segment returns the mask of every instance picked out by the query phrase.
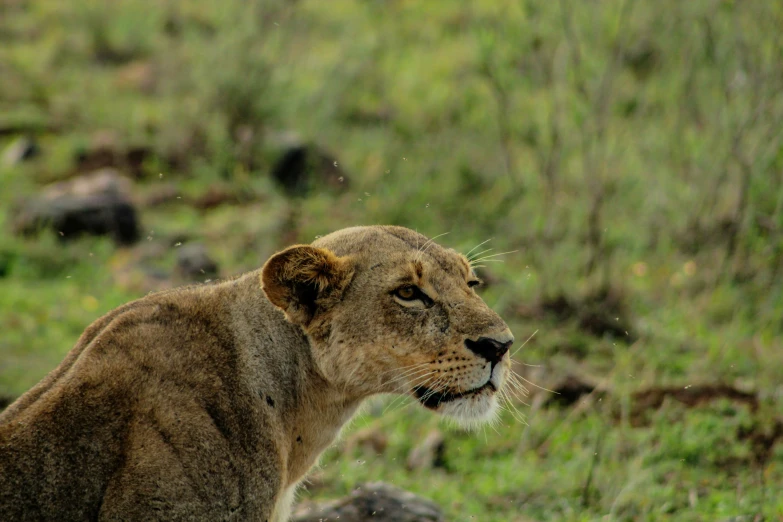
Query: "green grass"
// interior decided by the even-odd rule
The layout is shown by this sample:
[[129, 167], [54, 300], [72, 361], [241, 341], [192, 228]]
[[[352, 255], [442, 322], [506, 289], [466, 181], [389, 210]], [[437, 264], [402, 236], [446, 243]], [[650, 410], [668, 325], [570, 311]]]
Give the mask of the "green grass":
[[[548, 393], [532, 387], [524, 425], [507, 413], [499, 425], [473, 435], [446, 431], [446, 469], [408, 472], [404, 464], [410, 450], [439, 420], [413, 407], [369, 407], [352, 427], [386, 430], [390, 444], [381, 456], [336, 447], [325, 456], [315, 497], [345, 494], [362, 481], [384, 479], [436, 500], [452, 520], [713, 520], [741, 516], [782, 518], [783, 443], [760, 462], [744, 433], [754, 427], [770, 432], [782, 409], [783, 268], [783, 61], [783, 8], [766, 0], [550, 2], [512, 1], [433, 2], [178, 0], [160, 3], [38, 0], [0, 4], [0, 130], [0, 151], [22, 131], [35, 135], [43, 154], [29, 162], [0, 171], [0, 394], [19, 395], [55, 367], [90, 321], [116, 306], [169, 283], [154, 276], [171, 272], [176, 254], [175, 238], [183, 236], [204, 242], [227, 276], [260, 266], [275, 249], [355, 224], [392, 223], [415, 228], [465, 252], [487, 238], [496, 252], [516, 251], [483, 269], [491, 283], [482, 295], [509, 323], [520, 341], [537, 333], [516, 356], [528, 378], [547, 388], [568, 375], [585, 375], [610, 391], [601, 399], [560, 408], [544, 406]], [[17, 204], [47, 183], [73, 175], [76, 153], [89, 148], [99, 133], [119, 150], [141, 145], [153, 151], [135, 188], [140, 200], [172, 185], [184, 199], [141, 209], [144, 240], [132, 249], [118, 249], [107, 239], [85, 239], [62, 245], [51, 235], [20, 239], [10, 234]], [[268, 177], [281, 135], [289, 130], [331, 152], [348, 175], [349, 191], [316, 191], [302, 201], [289, 202]], [[607, 287], [620, 302], [635, 342], [584, 332], [578, 316], [560, 320], [541, 311], [540, 304], [561, 294], [575, 304]], [[673, 398], [635, 418], [633, 393], [647, 389], [721, 383], [757, 394], [758, 410], [720, 399], [689, 408]], [[247, 204], [200, 211], [186, 203], [212, 187], [253, 195]], [[590, 305], [605, 316], [614, 313], [608, 300]]]

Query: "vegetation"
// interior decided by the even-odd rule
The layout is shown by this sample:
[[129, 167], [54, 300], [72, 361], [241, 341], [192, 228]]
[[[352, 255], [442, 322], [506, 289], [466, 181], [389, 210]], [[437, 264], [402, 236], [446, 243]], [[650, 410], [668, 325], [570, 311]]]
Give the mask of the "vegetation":
[[[783, 421], [783, 36], [783, 4], [762, 0], [660, 0], [427, 2], [226, 0], [0, 1], [0, 151], [24, 136], [33, 137], [41, 152], [28, 161], [0, 163], [0, 394], [17, 396], [57, 365], [90, 321], [120, 304], [168, 284], [181, 242], [204, 243], [226, 276], [258, 267], [275, 249], [355, 224], [390, 223], [417, 229], [465, 252], [487, 239], [491, 253], [513, 251], [484, 266], [484, 298], [507, 319], [517, 337], [516, 370], [529, 381], [529, 397], [504, 414], [500, 424], [474, 436], [445, 428], [443, 455], [434, 468], [409, 472], [405, 463], [411, 450], [439, 421], [407, 403], [371, 402], [340, 445], [328, 454], [306, 497], [335, 497], [368, 480], [386, 480], [439, 502], [450, 520], [783, 520]], [[143, 161], [116, 165], [133, 178], [143, 228], [141, 243], [119, 248], [107, 237], [63, 241], [55, 233], [23, 238], [12, 233], [21, 203], [48, 183], [85, 173], [85, 159], [100, 145], [119, 155], [144, 150]], [[316, 183], [306, 195], [286, 194], [269, 175], [291, 133], [333, 155], [344, 174], [344, 186], [328, 189]], [[380, 449], [361, 441], [383, 432], [389, 439]], [[193, 204], [212, 194], [214, 204]]]

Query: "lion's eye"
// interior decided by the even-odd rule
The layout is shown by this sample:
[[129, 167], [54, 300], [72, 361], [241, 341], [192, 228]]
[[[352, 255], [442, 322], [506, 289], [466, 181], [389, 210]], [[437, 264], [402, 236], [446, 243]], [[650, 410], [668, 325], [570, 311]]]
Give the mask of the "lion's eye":
[[411, 300], [415, 299], [417, 294], [416, 289], [412, 286], [404, 286], [399, 288], [395, 291], [395, 295], [401, 299], [406, 300]]
[[482, 281], [477, 279], [478, 280], [471, 280], [467, 282], [468, 287], [472, 288], [475, 287], [480, 286], [482, 283]]
[[418, 307], [423, 306], [428, 308], [434, 304], [433, 300], [415, 285], [404, 285], [393, 291], [392, 294], [397, 301], [404, 306], [409, 307]]

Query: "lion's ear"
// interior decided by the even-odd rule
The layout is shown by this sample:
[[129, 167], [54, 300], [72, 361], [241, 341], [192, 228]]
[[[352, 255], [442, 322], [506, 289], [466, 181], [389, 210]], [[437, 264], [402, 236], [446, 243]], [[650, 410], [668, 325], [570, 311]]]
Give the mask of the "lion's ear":
[[354, 272], [352, 265], [348, 259], [339, 257], [328, 250], [307, 245], [297, 245], [288, 248], [272, 256], [262, 268], [261, 279], [262, 288], [271, 302], [283, 310], [291, 322], [307, 326], [318, 311], [326, 309], [341, 299], [344, 291], [352, 279]]

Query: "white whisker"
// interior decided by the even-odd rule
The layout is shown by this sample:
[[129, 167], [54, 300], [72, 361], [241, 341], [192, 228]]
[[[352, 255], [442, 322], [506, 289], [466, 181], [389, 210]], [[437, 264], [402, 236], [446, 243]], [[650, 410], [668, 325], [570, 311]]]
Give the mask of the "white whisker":
[[471, 257], [467, 258], [471, 261], [475, 260], [477, 257], [487, 252], [494, 250], [495, 249], [491, 248], [475, 253]]
[[445, 232], [443, 233], [435, 236], [431, 238], [419, 248], [417, 248], [418, 251], [415, 260], [418, 261], [425, 251], [426, 252], [425, 248], [432, 243], [436, 239], [445, 235], [449, 234], [451, 232]]
[[469, 255], [475, 250], [486, 243], [492, 240], [492, 238], [490, 238], [480, 243], [474, 247], [464, 255], [466, 258], [470, 259]]
[[397, 368], [393, 368], [380, 373], [379, 375], [384, 375], [391, 372], [400, 371], [416, 367], [426, 365], [431, 363], [429, 362], [422, 362], [424, 363], [419, 363], [411, 365], [401, 367]]
[[523, 385], [515, 380], [509, 379], [507, 392], [508, 392], [510, 397], [514, 397], [517, 401], [528, 406], [529, 406], [525, 401], [530, 395], [529, 390]]
[[554, 394], [558, 394], [558, 392], [545, 388], [536, 384], [531, 381], [528, 380], [521, 376], [517, 376], [519, 378], [525, 382], [541, 390], [549, 392]]
[[422, 368], [414, 372], [404, 375], [399, 376], [392, 380], [385, 383], [385, 386], [389, 386], [393, 384], [403, 384], [403, 381], [413, 379], [415, 380], [423, 375], [431, 372], [431, 370], [427, 368]]
[[529, 425], [528, 424], [525, 417], [518, 409], [509, 398], [505, 394], [501, 394], [501, 397], [505, 403], [506, 408], [515, 420], [525, 425]]
[[[391, 400], [390, 402], [383, 411], [382, 415], [384, 414], [397, 403], [400, 401], [404, 401], [404, 399], [408, 397], [407, 393], [400, 392], [398, 396]], [[415, 383], [417, 380], [422, 379], [426, 382], [432, 379], [432, 373], [429, 373], [422, 376], [416, 378], [413, 382]], [[424, 383], [414, 384], [412, 382], [411, 389], [415, 389], [417, 386], [421, 386]]]
[[514, 251], [510, 251], [498, 253], [486, 256], [484, 256], [480, 258], [472, 259], [473, 262], [478, 262], [483, 261], [487, 259], [507, 254], [518, 252], [520, 250], [512, 250]]
[[526, 339], [524, 343], [523, 343], [509, 356], [513, 358], [514, 355], [522, 348], [536, 335], [539, 330], [537, 329]]

